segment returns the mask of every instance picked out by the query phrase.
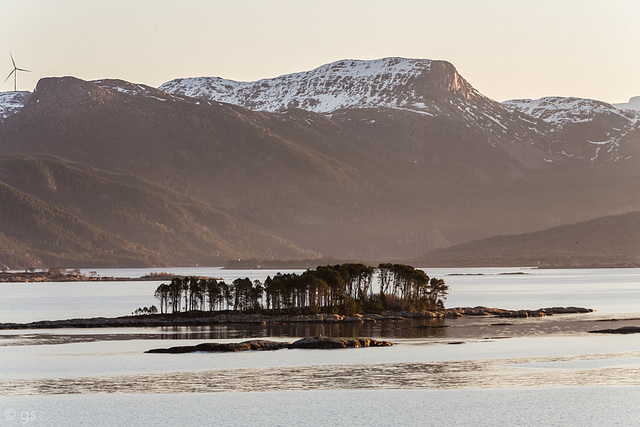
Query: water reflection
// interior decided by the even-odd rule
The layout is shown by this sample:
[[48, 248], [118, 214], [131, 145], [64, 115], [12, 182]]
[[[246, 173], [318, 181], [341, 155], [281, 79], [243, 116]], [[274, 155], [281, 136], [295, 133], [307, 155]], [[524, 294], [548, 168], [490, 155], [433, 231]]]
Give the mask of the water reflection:
[[602, 319], [589, 315], [560, 315], [538, 318], [512, 319], [505, 320], [492, 317], [441, 319], [433, 319], [356, 323], [280, 323], [264, 324], [216, 324], [201, 326], [181, 326], [150, 328], [140, 328], [139, 330], [111, 328], [95, 330], [52, 330], [46, 331], [30, 330], [27, 334], [15, 333], [0, 334], [0, 347], [7, 346], [77, 343], [82, 342], [152, 339], [169, 340], [229, 340], [280, 337], [286, 340], [312, 336], [347, 337], [366, 337], [389, 340], [398, 339], [445, 339], [454, 340], [477, 339], [493, 339], [513, 337], [576, 334], [598, 329], [617, 328], [625, 326], [638, 326], [638, 319]]
[[159, 328], [162, 332], [158, 337], [162, 339], [237, 339], [274, 337], [293, 338], [315, 336], [342, 337], [406, 338], [422, 338], [445, 337], [447, 326], [444, 319], [425, 319], [425, 320], [393, 322], [363, 323], [276, 323], [263, 325], [251, 324], [240, 324], [218, 325], [191, 327], [167, 327]]

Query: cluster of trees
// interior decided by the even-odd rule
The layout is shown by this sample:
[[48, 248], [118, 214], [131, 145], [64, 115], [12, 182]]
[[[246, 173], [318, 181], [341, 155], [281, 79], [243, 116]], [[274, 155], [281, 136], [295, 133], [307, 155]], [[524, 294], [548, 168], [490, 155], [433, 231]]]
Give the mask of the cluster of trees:
[[239, 278], [228, 284], [213, 278], [179, 277], [173, 278], [169, 284], [160, 284], [155, 293], [162, 313], [198, 310], [271, 311], [294, 310], [301, 311], [306, 310], [313, 313], [328, 312], [347, 314], [364, 313], [379, 313], [389, 309], [394, 311], [444, 308], [444, 301], [449, 289], [442, 279], [431, 278], [423, 271], [407, 265], [397, 264], [381, 264], [377, 267], [356, 263], [320, 266], [313, 270], [308, 270], [301, 274], [289, 273], [266, 277], [264, 284], [258, 280], [252, 281], [248, 278]]
[[151, 305], [153, 306], [148, 307], [138, 308], [131, 314], [137, 316], [141, 315], [154, 314], [158, 313], [158, 309], [155, 305]]

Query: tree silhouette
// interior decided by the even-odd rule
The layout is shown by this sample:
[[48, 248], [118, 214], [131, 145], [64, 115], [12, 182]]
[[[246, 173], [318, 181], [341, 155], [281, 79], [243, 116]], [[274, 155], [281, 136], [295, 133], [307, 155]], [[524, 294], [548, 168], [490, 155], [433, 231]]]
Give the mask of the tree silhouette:
[[315, 313], [322, 311], [326, 312], [350, 314], [369, 312], [380, 313], [386, 310], [442, 310], [449, 288], [442, 279], [430, 278], [424, 271], [407, 265], [384, 263], [376, 268], [358, 263], [345, 264], [320, 266], [301, 274], [289, 273], [268, 276], [262, 284], [259, 280], [252, 281], [248, 278], [237, 278], [229, 285], [216, 279], [195, 277], [173, 278], [169, 284], [161, 284], [156, 290], [154, 296], [159, 300], [161, 313], [208, 309], [210, 311], [230, 309], [241, 312], [252, 310], [304, 310]]

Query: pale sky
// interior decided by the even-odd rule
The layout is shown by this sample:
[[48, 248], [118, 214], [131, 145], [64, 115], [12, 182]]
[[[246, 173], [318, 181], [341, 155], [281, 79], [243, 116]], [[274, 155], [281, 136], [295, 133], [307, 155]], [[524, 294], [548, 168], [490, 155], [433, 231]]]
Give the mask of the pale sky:
[[[496, 100], [550, 96], [574, 96], [618, 103], [640, 94], [640, 0], [458, 0], [454, 1], [408, 0], [236, 0], [230, 1], [178, 0], [0, 0], [0, 76], [3, 80], [13, 70], [9, 54], [13, 53], [17, 66], [33, 72], [18, 74], [18, 89], [31, 91], [41, 77], [70, 75], [85, 79], [115, 78], [156, 86], [178, 77], [211, 76], [248, 81], [313, 69], [323, 64], [343, 59], [373, 59], [391, 56], [448, 60], [479, 91]], [[12, 78], [0, 85], [0, 91], [14, 90]]]

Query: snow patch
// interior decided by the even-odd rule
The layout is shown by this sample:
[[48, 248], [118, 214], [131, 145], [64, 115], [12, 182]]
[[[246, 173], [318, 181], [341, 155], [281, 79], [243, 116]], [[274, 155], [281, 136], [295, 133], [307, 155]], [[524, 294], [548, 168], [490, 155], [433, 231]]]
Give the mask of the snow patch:
[[[165, 102], [169, 100], [168, 98], [164, 98], [157, 96], [163, 93], [155, 89], [139, 84], [132, 84], [124, 81], [114, 80], [97, 80], [90, 82], [106, 89], [132, 96], [142, 96], [147, 98]], [[167, 96], [173, 98], [172, 94]]]
[[30, 94], [30, 92], [22, 91], [12, 91], [8, 92], [0, 92], [0, 120], [3, 120], [13, 115], [19, 111], [24, 105]]
[[608, 144], [615, 141], [612, 139], [605, 141], [594, 141], [588, 140], [589, 143], [597, 145], [603, 145]]
[[191, 97], [214, 100], [243, 106], [252, 110], [276, 112], [297, 108], [320, 113], [327, 113], [346, 108], [370, 108], [374, 107], [405, 108], [416, 111], [428, 108], [429, 101], [416, 93], [412, 85], [418, 77], [425, 73], [430, 72], [432, 61], [428, 60], [396, 58], [385, 58], [371, 61], [353, 60], [345, 60], [327, 64], [310, 71], [284, 75], [279, 77], [251, 82], [238, 82], [217, 77], [206, 77], [177, 79], [161, 85], [159, 89], [169, 93], [185, 95]]

